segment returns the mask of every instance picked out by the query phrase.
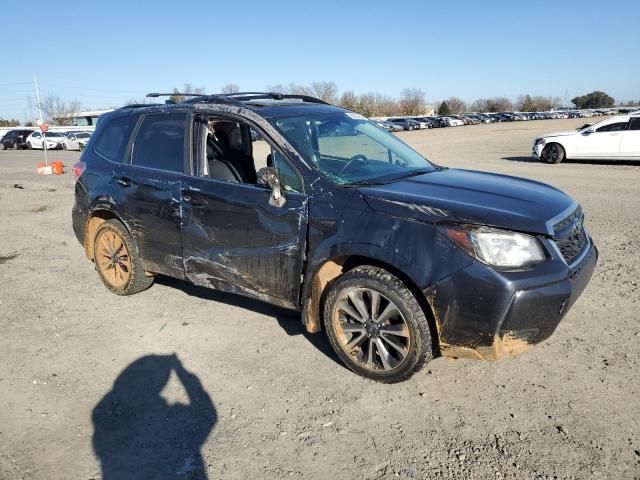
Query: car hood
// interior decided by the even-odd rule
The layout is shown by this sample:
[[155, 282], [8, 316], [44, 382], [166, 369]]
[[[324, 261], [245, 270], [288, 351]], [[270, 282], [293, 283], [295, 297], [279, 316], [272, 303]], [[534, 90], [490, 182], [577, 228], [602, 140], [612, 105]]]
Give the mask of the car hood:
[[553, 226], [549, 221], [576, 205], [573, 199], [554, 187], [535, 181], [503, 175], [460, 169], [443, 169], [384, 185], [360, 187], [359, 190], [372, 209], [395, 216], [436, 223], [449, 221], [463, 223], [485, 225], [526, 232], [553, 235]]
[[536, 138], [542, 138], [553, 137], [564, 136], [573, 135], [579, 132], [576, 130], [570, 130], [568, 131], [561, 131], [549, 133], [550, 134], [541, 135]]

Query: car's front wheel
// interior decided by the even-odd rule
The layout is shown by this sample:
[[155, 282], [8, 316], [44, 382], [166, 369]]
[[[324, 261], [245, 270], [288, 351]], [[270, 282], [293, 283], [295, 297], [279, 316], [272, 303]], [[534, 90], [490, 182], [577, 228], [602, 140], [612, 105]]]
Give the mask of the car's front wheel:
[[27, 142], [27, 148], [28, 150], [32, 150], [33, 148], [33, 146], [31, 142]]
[[99, 276], [107, 288], [112, 292], [119, 295], [131, 295], [145, 290], [151, 286], [154, 279], [146, 274], [142, 266], [135, 243], [128, 231], [120, 221], [113, 219], [105, 222], [99, 227], [94, 238], [94, 260]]
[[564, 160], [565, 156], [565, 152], [564, 148], [560, 145], [556, 143], [551, 143], [546, 145], [542, 152], [541, 157], [544, 162], [551, 164], [556, 164], [560, 163]]
[[428, 321], [422, 308], [413, 294], [401, 280], [387, 271], [374, 266], [361, 266], [342, 274], [330, 288], [325, 301], [324, 316], [325, 329], [332, 347], [343, 362], [357, 374], [376, 381], [391, 383], [407, 379], [432, 358], [432, 341]]

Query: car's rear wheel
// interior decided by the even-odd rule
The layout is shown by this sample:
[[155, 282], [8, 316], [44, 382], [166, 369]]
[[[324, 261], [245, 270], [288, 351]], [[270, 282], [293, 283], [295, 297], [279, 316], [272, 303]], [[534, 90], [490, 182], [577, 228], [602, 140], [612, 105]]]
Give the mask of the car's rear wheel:
[[414, 129], [414, 127], [410, 125], [408, 128], [409, 131], [413, 131]]
[[122, 223], [117, 220], [113, 219], [105, 222], [98, 228], [94, 240], [94, 260], [99, 276], [107, 288], [114, 293], [120, 295], [131, 295], [145, 290], [153, 284], [153, 277], [146, 275], [142, 266], [135, 243], [127, 230]]
[[408, 378], [432, 358], [432, 342], [429, 326], [423, 310], [415, 297], [403, 282], [387, 271], [374, 266], [360, 266], [341, 275], [330, 288], [325, 301], [324, 316], [325, 329], [332, 347], [343, 362], [356, 373], [370, 379], [387, 383], [397, 382]]
[[560, 145], [556, 143], [551, 143], [546, 145], [542, 152], [541, 156], [543, 160], [547, 163], [552, 164], [556, 164], [560, 163], [564, 160], [565, 156], [565, 152], [564, 148]]

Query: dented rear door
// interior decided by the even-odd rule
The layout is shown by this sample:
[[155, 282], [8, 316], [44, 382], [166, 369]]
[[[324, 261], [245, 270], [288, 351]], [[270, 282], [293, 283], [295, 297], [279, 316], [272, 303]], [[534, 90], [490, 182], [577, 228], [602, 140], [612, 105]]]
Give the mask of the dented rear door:
[[226, 182], [198, 177], [187, 177], [182, 192], [182, 232], [183, 256], [186, 275], [195, 284], [247, 295], [294, 308], [298, 305], [307, 230], [307, 195], [295, 192], [287, 192], [287, 202], [282, 208], [269, 205], [270, 190], [261, 186]]

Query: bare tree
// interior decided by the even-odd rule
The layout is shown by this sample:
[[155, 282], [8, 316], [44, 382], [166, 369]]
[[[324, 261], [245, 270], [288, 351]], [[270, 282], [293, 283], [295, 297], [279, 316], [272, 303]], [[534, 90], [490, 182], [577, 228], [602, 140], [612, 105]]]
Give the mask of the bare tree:
[[240, 88], [237, 84], [229, 83], [228, 83], [221, 88], [221, 93], [224, 94], [232, 94], [240, 92]]
[[343, 107], [352, 110], [357, 111], [358, 107], [358, 98], [356, 94], [352, 91], [345, 91], [341, 96], [339, 104]]
[[132, 98], [128, 100], [124, 103], [124, 106], [137, 105], [148, 104], [155, 103], [145, 96], [142, 100], [138, 99]]
[[489, 111], [489, 100], [485, 98], [480, 98], [476, 100], [470, 105], [470, 110], [476, 112], [485, 112]]
[[312, 95], [328, 103], [332, 103], [333, 104], [337, 103], [338, 97], [338, 88], [334, 81], [315, 81], [311, 83]]
[[400, 107], [403, 115], [418, 115], [424, 113], [426, 106], [424, 92], [418, 88], [406, 88], [401, 91]]
[[310, 88], [300, 85], [299, 85], [292, 82], [286, 85], [280, 83], [276, 84], [271, 84], [266, 87], [267, 91], [273, 93], [289, 94], [310, 95], [314, 94]]
[[532, 96], [527, 94], [525, 95], [520, 95], [516, 101], [515, 108], [520, 111], [526, 112], [545, 111], [555, 109], [561, 106], [561, 99], [558, 97], [554, 97]]
[[183, 87], [182, 91], [180, 91], [176, 88], [173, 89], [173, 94], [169, 99], [177, 103], [178, 103], [193, 95], [189, 94], [194, 94], [198, 95], [206, 93], [204, 87], [194, 87], [189, 83], [185, 83]]
[[44, 97], [40, 106], [45, 117], [43, 120], [49, 123], [62, 126], [67, 126], [72, 125], [73, 121], [72, 114], [77, 113], [81, 108], [81, 103], [77, 100], [70, 100], [68, 101], [57, 95], [49, 95]]
[[496, 112], [513, 111], [513, 103], [508, 98], [504, 97], [496, 97], [491, 99], [487, 99], [487, 107], [486, 112]]
[[450, 112], [454, 114], [461, 113], [467, 111], [467, 105], [464, 101], [457, 97], [451, 97], [445, 101], [449, 108]]

